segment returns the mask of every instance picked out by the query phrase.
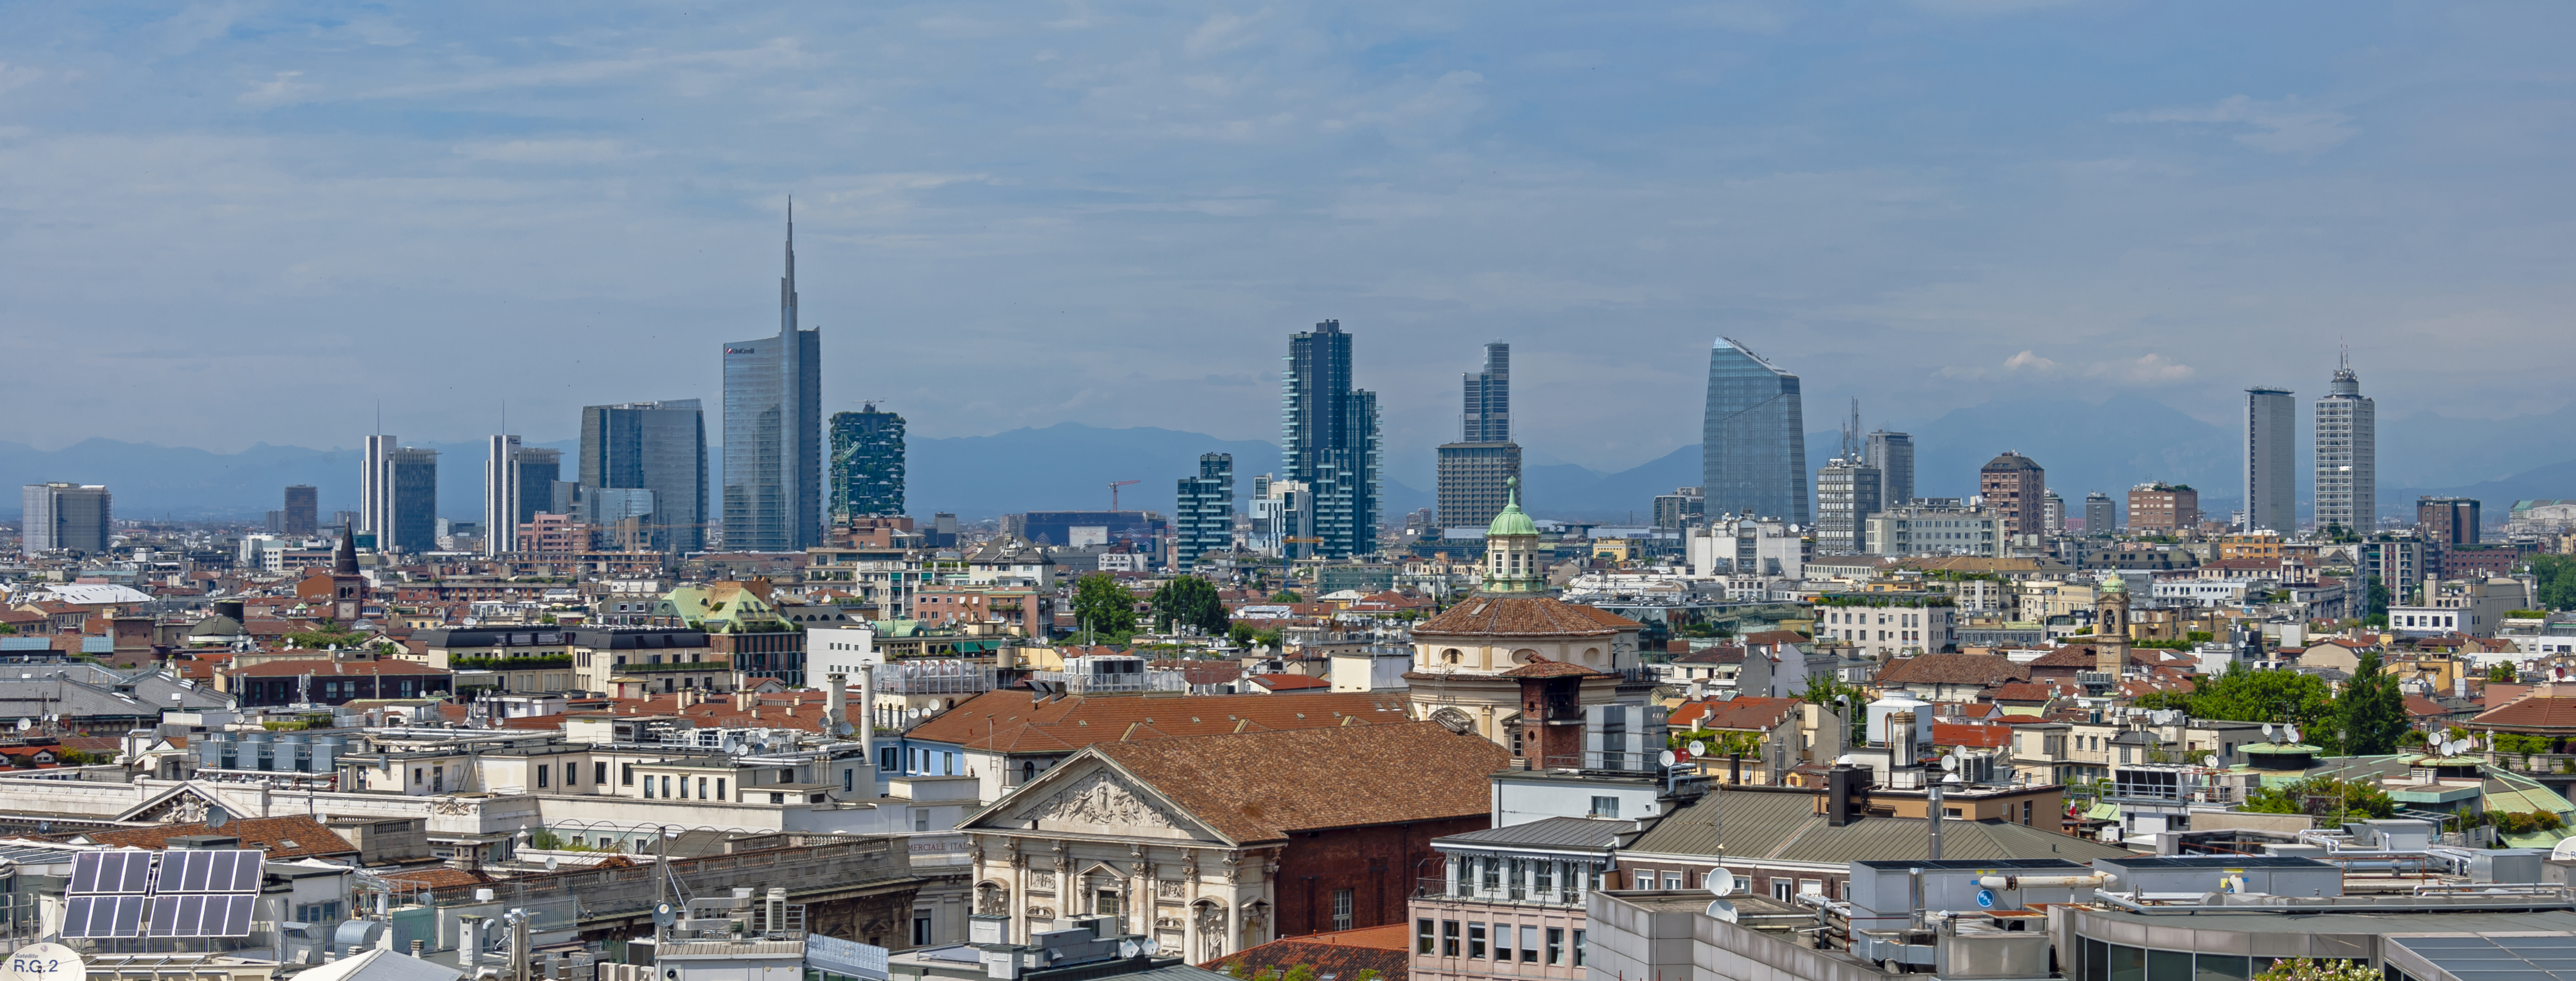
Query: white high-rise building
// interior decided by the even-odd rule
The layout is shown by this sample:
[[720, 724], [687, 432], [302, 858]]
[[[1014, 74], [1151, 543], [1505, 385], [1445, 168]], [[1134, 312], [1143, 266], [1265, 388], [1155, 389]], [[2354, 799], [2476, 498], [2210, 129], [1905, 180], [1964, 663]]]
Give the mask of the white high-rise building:
[[112, 530], [111, 494], [106, 486], [58, 482], [23, 485], [21, 553], [29, 557], [56, 550], [65, 550], [91, 556], [107, 554]]
[[2244, 425], [2243, 487], [2245, 504], [2242, 530], [2270, 530], [2287, 534], [2296, 531], [2296, 446], [2297, 423], [2294, 394], [2287, 389], [2257, 386], [2246, 390]]
[[396, 436], [385, 434], [365, 436], [362, 458], [361, 495], [357, 532], [381, 535], [390, 525], [391, 490], [388, 481], [388, 460], [399, 444]]
[[2317, 527], [2340, 526], [2358, 534], [2368, 534], [2376, 527], [2375, 490], [2375, 406], [2373, 400], [2360, 394], [2357, 376], [2349, 367], [2348, 352], [2332, 378], [2329, 394], [2315, 403], [2315, 522]]
[[483, 489], [484, 515], [484, 554], [497, 557], [517, 550], [520, 483], [518, 468], [521, 438], [515, 435], [492, 435], [488, 440]]

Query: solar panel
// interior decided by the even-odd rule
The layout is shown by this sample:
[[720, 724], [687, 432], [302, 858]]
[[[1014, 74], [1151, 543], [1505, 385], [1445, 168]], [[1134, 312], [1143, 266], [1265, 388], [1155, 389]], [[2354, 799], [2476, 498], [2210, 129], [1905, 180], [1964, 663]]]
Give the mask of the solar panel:
[[140, 895], [149, 891], [152, 852], [134, 850], [78, 853], [75, 857], [73, 873], [66, 895]]
[[257, 892], [262, 853], [255, 850], [170, 851], [164, 855], [155, 894]]
[[251, 895], [201, 894], [152, 896], [150, 935], [158, 937], [228, 937], [245, 936], [250, 933], [252, 912], [256, 897]]
[[79, 896], [66, 900], [64, 924], [60, 935], [69, 938], [116, 938], [141, 936], [143, 917], [149, 897], [139, 896]]

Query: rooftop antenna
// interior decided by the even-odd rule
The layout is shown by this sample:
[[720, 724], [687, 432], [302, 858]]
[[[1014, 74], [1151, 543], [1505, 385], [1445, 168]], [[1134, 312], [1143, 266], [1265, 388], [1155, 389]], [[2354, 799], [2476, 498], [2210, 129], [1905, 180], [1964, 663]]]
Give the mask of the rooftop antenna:
[[1851, 412], [1847, 425], [1843, 428], [1841, 444], [1843, 457], [1857, 461], [1860, 456], [1860, 416], [1857, 397], [1851, 399]]

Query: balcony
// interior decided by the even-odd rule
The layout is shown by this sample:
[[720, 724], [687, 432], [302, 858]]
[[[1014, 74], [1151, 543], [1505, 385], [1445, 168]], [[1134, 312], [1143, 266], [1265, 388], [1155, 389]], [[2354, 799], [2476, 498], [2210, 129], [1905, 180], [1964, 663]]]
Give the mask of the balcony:
[[1436, 904], [1507, 905], [1558, 908], [1583, 907], [1586, 893], [1573, 881], [1558, 881], [1544, 891], [1525, 884], [1494, 884], [1486, 887], [1467, 880], [1453, 882], [1445, 878], [1425, 878], [1417, 879], [1414, 900]]

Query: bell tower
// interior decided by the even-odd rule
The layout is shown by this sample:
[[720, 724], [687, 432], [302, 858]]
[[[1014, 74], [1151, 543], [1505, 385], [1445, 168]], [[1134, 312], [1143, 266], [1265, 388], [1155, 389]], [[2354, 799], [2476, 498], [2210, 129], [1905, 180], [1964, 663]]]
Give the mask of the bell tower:
[[1488, 525], [1482, 592], [1488, 594], [1534, 594], [1545, 591], [1546, 581], [1538, 556], [1538, 531], [1532, 519], [1517, 504], [1518, 477], [1512, 477], [1507, 483], [1509, 494], [1506, 505]]
[[358, 566], [351, 527], [344, 524], [341, 536], [335, 547], [332, 574], [332, 619], [343, 627], [362, 618], [364, 602], [367, 596], [367, 583]]
[[2129, 598], [2124, 580], [2115, 573], [2104, 582], [2097, 593], [2095, 626], [2096, 670], [2109, 675], [2116, 681], [2128, 663], [2129, 633]]

